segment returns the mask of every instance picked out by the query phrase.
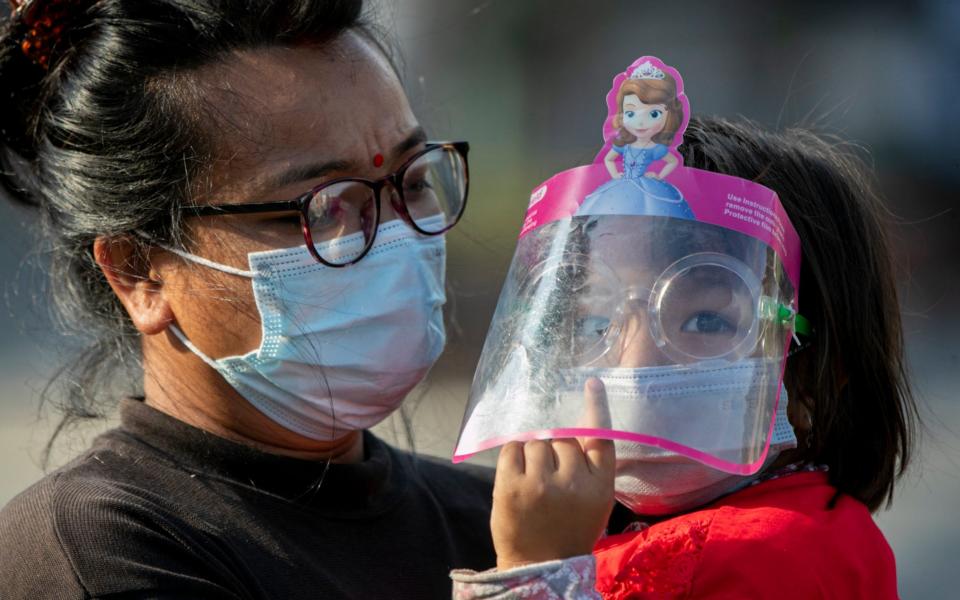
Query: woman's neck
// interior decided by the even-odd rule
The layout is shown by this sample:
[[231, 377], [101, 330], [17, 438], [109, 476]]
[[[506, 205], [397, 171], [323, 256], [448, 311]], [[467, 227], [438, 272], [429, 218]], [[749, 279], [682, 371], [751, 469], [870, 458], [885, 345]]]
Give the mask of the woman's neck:
[[254, 447], [265, 452], [307, 460], [328, 460], [339, 463], [354, 463], [363, 461], [363, 436], [361, 431], [353, 431], [334, 441], [317, 441], [286, 429], [267, 417], [241, 396], [215, 370], [192, 354], [176, 351], [171, 335], [161, 334], [144, 338], [143, 353], [145, 403], [185, 423], [232, 441]]

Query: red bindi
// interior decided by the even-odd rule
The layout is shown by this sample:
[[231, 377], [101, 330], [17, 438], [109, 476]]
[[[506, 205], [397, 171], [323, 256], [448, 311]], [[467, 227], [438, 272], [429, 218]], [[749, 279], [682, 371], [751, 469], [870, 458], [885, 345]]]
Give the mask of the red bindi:
[[382, 155], [378, 153], [374, 156], [373, 161], [374, 166], [378, 168], [382, 166], [384, 162], [384, 159]]

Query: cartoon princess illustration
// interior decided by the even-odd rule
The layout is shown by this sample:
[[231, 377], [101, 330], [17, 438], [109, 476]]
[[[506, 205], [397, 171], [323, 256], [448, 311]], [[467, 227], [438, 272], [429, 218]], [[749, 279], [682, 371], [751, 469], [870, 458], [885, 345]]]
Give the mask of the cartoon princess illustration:
[[[678, 96], [677, 83], [673, 76], [647, 60], [632, 71], [622, 82], [616, 96], [616, 114], [613, 120], [613, 128], [618, 132], [603, 161], [612, 178], [586, 197], [577, 212], [578, 215], [619, 214], [663, 216], [692, 219], [694, 215], [679, 190], [665, 179], [681, 162], [670, 150], [675, 136], [685, 121], [683, 106]], [[658, 171], [649, 169], [652, 163], [661, 159], [665, 165]], [[622, 157], [623, 173], [618, 170], [617, 157]]]

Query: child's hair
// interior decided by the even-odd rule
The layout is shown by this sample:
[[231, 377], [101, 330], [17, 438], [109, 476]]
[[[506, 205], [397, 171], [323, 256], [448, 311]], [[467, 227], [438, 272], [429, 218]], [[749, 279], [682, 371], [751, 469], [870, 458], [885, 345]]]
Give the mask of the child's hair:
[[873, 511], [892, 498], [895, 481], [904, 471], [912, 455], [917, 434], [918, 412], [906, 373], [899, 306], [892, 258], [884, 219], [889, 213], [873, 190], [869, 171], [835, 140], [828, 141], [800, 128], [773, 133], [748, 122], [699, 117], [691, 120], [680, 150], [686, 165], [756, 181], [776, 191], [800, 238], [803, 252], [799, 304], [800, 312], [810, 320], [814, 329], [809, 346], [788, 359], [785, 377], [791, 403], [800, 402], [812, 416], [811, 436], [803, 458], [829, 467], [830, 482], [839, 490], [865, 503]]
[[612, 144], [622, 146], [634, 142], [637, 138], [626, 130], [622, 124], [623, 102], [627, 95], [636, 95], [644, 104], [664, 104], [667, 113], [665, 126], [663, 130], [652, 138], [655, 143], [667, 145], [672, 143], [677, 132], [683, 121], [683, 108], [677, 96], [677, 87], [674, 78], [668, 73], [664, 73], [664, 79], [625, 79], [618, 91], [616, 103], [618, 111], [613, 122], [613, 127], [619, 132]]

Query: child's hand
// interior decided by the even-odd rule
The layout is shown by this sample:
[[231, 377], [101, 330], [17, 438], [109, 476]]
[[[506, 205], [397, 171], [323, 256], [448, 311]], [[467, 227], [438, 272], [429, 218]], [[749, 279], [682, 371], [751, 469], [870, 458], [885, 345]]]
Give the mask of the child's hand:
[[[575, 439], [536, 440], [524, 443], [512, 442], [501, 449], [496, 473], [491, 527], [499, 571], [526, 564], [589, 554], [604, 530], [613, 504], [615, 455], [613, 441], [593, 438]], [[592, 377], [585, 385], [586, 411], [582, 422], [584, 427], [609, 427], [609, 415], [603, 383]]]

